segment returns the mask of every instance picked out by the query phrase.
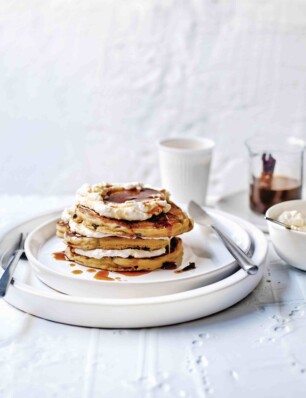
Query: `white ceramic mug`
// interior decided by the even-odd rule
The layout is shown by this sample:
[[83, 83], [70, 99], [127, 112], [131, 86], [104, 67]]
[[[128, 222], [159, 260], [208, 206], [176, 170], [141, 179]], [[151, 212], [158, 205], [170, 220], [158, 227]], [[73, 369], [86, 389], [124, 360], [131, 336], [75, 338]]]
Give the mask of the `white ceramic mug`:
[[205, 204], [208, 185], [209, 175], [213, 149], [216, 144], [211, 139], [194, 137], [195, 138], [176, 138], [166, 139], [159, 142], [159, 156], [162, 187], [168, 190], [175, 201], [185, 204], [192, 200], [194, 200], [201, 205]]

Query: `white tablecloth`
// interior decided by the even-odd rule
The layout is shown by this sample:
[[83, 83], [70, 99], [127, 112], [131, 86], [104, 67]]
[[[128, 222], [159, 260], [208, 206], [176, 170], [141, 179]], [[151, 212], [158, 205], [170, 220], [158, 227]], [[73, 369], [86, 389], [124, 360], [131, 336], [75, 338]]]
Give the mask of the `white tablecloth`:
[[[0, 398], [47, 398], [51, 397], [96, 398], [123, 398], [214, 397], [306, 397], [306, 274], [282, 263], [270, 247], [265, 276], [257, 289], [243, 301], [228, 310], [208, 318], [174, 326], [139, 330], [100, 330], [63, 325], [36, 318], [13, 308], [4, 301], [0, 301]], [[38, 212], [72, 202], [71, 197], [0, 196], [0, 232], [20, 219]]]

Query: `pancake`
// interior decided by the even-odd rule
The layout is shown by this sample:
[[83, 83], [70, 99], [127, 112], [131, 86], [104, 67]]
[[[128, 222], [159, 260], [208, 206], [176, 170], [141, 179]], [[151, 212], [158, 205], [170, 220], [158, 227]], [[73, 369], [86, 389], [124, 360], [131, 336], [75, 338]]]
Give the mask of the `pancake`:
[[63, 239], [68, 227], [68, 224], [62, 220], [59, 220], [56, 225], [56, 234], [59, 238]]
[[100, 259], [92, 258], [75, 253], [74, 248], [70, 246], [67, 246], [65, 253], [68, 259], [77, 263], [88, 267], [102, 269], [110, 271], [152, 271], [161, 268], [166, 263], [174, 263], [177, 267], [181, 265], [183, 253], [183, 247], [181, 239], [177, 238], [173, 238], [171, 241], [171, 245], [170, 252], [156, 257], [144, 258], [132, 258], [110, 257], [104, 257]]
[[177, 206], [173, 202], [169, 202], [171, 205], [171, 209], [166, 213], [162, 213], [147, 220], [141, 221], [130, 221], [113, 219], [102, 216], [90, 209], [80, 205], [76, 206], [75, 214], [72, 219], [77, 222], [81, 220], [85, 226], [96, 232], [115, 235], [118, 236], [158, 238], [159, 237], [173, 237], [189, 231], [193, 228], [193, 221]]
[[67, 246], [65, 252], [68, 259], [85, 266], [111, 271], [151, 271], [161, 268], [166, 264], [181, 265], [183, 254], [183, 248], [182, 241], [177, 236], [193, 229], [193, 221], [174, 203], [169, 200], [169, 195], [166, 191], [149, 188], [140, 183], [118, 184], [99, 183], [94, 185], [84, 184], [78, 191], [75, 205], [64, 210], [62, 218], [57, 224], [57, 236], [63, 239]]
[[156, 250], [167, 247], [170, 243], [170, 239], [155, 239], [127, 238], [112, 236], [100, 238], [85, 237], [81, 235], [70, 231], [68, 224], [64, 226], [60, 225], [57, 226], [57, 236], [64, 239], [65, 243], [66, 243], [72, 247], [78, 248], [84, 250], [102, 249], [109, 250], [116, 250], [127, 249], [131, 248], [141, 250]]

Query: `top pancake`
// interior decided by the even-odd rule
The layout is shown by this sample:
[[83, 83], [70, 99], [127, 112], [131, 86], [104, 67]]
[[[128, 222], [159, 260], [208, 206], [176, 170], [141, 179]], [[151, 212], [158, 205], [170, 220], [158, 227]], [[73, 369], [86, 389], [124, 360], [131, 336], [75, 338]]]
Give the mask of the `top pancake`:
[[125, 236], [141, 238], [142, 237], [152, 238], [165, 237], [173, 237], [189, 231], [193, 228], [193, 221], [177, 206], [173, 202], [169, 202], [171, 205], [171, 209], [166, 213], [162, 213], [147, 220], [141, 221], [133, 221], [119, 220], [105, 217], [98, 214], [94, 211], [86, 207], [79, 205], [76, 208], [73, 218], [75, 222], [83, 222], [86, 226], [94, 231], [106, 234], [111, 234], [115, 236]]

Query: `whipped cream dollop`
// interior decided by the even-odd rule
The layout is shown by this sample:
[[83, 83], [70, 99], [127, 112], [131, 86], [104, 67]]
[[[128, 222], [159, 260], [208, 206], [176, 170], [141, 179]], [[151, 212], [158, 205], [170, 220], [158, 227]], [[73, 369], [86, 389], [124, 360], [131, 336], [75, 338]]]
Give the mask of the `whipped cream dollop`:
[[279, 221], [291, 227], [296, 230], [301, 231], [306, 231], [306, 218], [303, 214], [296, 210], [292, 210], [288, 211], [284, 211], [278, 218], [278, 222]]
[[94, 238], [103, 238], [113, 236], [112, 234], [106, 234], [96, 231], [94, 231], [87, 227], [82, 223], [77, 223], [72, 220], [74, 219], [70, 219], [69, 222], [69, 227], [71, 231], [72, 232], [76, 233], [85, 237]]
[[109, 218], [132, 221], [142, 221], [150, 218], [155, 215], [166, 213], [170, 210], [171, 206], [168, 202], [169, 194], [166, 190], [158, 190], [153, 188], [147, 187], [142, 184], [138, 183], [120, 184], [115, 184], [101, 183], [92, 185], [84, 184], [77, 192], [76, 199], [76, 203], [93, 210], [100, 215]]
[[85, 250], [74, 248], [75, 253], [88, 257], [92, 258], [99, 259], [106, 257], [115, 257], [128, 258], [130, 255], [134, 258], [149, 258], [159, 256], [165, 253], [166, 249], [164, 248], [159, 249], [150, 251], [146, 250], [132, 249], [110, 250], [97, 249], [89, 250]]
[[82, 223], [78, 223], [73, 220], [73, 214], [75, 214], [75, 207], [70, 207], [72, 208], [66, 208], [62, 213], [61, 217], [62, 221], [63, 221], [69, 225], [70, 231], [76, 233], [85, 237], [98, 238], [102, 238], [110, 236], [112, 236], [111, 234], [107, 234], [101, 233], [97, 231], [94, 231], [87, 227]]
[[61, 219], [63, 222], [68, 223], [69, 223], [70, 220], [75, 211], [75, 207], [70, 207], [72, 208], [65, 208], [63, 212], [62, 211]]

